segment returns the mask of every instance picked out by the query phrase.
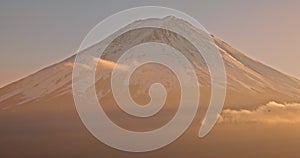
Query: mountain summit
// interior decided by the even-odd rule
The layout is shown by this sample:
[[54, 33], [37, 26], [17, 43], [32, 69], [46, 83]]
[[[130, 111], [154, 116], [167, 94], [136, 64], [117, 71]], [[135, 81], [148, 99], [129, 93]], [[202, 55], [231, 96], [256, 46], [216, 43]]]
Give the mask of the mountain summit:
[[[76, 111], [72, 94], [72, 72], [76, 55], [41, 70], [0, 89], [0, 144], [3, 149], [0, 153], [0, 157], [20, 157], [45, 156], [54, 157], [58, 155], [66, 157], [94, 157], [98, 155], [109, 157], [131, 157], [132, 155], [114, 150], [97, 141], [84, 127]], [[196, 60], [192, 61], [199, 81], [201, 93], [200, 107], [205, 108], [210, 99], [210, 75], [205, 62], [194, 47], [185, 39], [170, 31], [150, 27], [129, 31], [116, 38], [114, 34], [107, 38], [115, 38], [105, 50], [101, 58], [95, 57], [92, 61], [99, 63], [96, 72], [96, 90], [98, 98], [109, 117], [118, 125], [131, 130], [144, 131], [157, 128], [163, 125], [174, 116], [174, 112], [177, 108], [176, 104], [179, 100], [180, 87], [175, 75], [164, 66], [155, 64], [147, 64], [136, 70], [131, 78], [129, 87], [133, 99], [140, 104], [145, 104], [149, 101], [148, 90], [152, 83], [159, 82], [163, 84], [168, 92], [167, 107], [155, 116], [149, 120], [132, 118], [127, 115], [117, 107], [112, 95], [110, 84], [110, 76], [113, 69], [122, 53], [133, 46], [141, 43], [158, 41], [174, 47], [188, 57]], [[255, 110], [260, 105], [273, 101], [278, 103], [295, 102], [300, 102], [300, 81], [261, 63], [247, 56], [213, 35], [210, 35], [223, 58], [227, 75], [227, 94], [224, 108]], [[191, 139], [197, 139], [197, 130], [191, 130], [178, 141], [172, 144], [164, 150], [159, 150], [152, 153], [146, 153], [146, 157], [169, 156], [165, 153], [172, 153], [174, 157], [182, 157], [187, 155], [189, 151], [197, 153], [203, 144]], [[136, 25], [156, 23], [162, 25], [172, 24], [180, 29], [192, 29], [198, 32], [192, 35], [200, 42], [206, 40], [207, 34], [183, 20], [172, 17], [167, 17], [163, 19], [148, 19], [140, 20], [128, 25], [121, 29], [131, 28]], [[192, 125], [192, 129], [197, 129], [202, 118], [196, 118]], [[129, 65], [118, 65], [124, 72]], [[208, 155], [213, 152], [200, 153], [192, 155]], [[220, 147], [223, 152], [224, 142], [219, 142]], [[99, 48], [105, 40], [97, 44]], [[80, 65], [89, 70], [89, 66]], [[209, 150], [214, 149], [218, 146], [212, 146]], [[226, 152], [227, 155], [235, 152]], [[76, 78], [75, 82], [82, 78]]]
[[[271, 101], [284, 102], [293, 102], [300, 101], [300, 81], [261, 63], [247, 56], [216, 37], [211, 35], [224, 60], [228, 80], [227, 89], [226, 106], [235, 107], [253, 108], [257, 105]], [[57, 63], [28, 76], [20, 80], [6, 86], [0, 89], [0, 107], [5, 110], [6, 109], [21, 107], [26, 104], [34, 103], [38, 102], [42, 104], [45, 101], [62, 98], [71, 97], [72, 93], [71, 87], [72, 81], [72, 70], [74, 63], [75, 55], [63, 61]], [[98, 70], [97, 85], [101, 87], [110, 82], [103, 81], [104, 74], [109, 75], [115, 63], [123, 51], [142, 42], [153, 41], [161, 41], [175, 47], [180, 50], [186, 55], [194, 57], [199, 55], [194, 48], [185, 40], [173, 33], [161, 29], [145, 28], [132, 31], [126, 33], [116, 39], [111, 43], [102, 56], [101, 63]], [[193, 26], [183, 20], [170, 16], [163, 19], [152, 19], [140, 20], [126, 26], [130, 28], [134, 25], [157, 23], [163, 25], [170, 22], [184, 29], [195, 29]], [[207, 91], [203, 93], [209, 93], [210, 85], [210, 76], [205, 62], [200, 55], [199, 59], [194, 63], [201, 87]], [[174, 79], [167, 75], [165, 75], [167, 70], [158, 69], [153, 67], [153, 74], [159, 74], [168, 80], [168, 84], [172, 84]], [[131, 84], [144, 88], [145, 82], [152, 82], [148, 79], [142, 81], [137, 79], [136, 83]], [[198, 39], [200, 43], [205, 32], [198, 30]], [[100, 62], [96, 57], [95, 62]], [[146, 69], [152, 69], [149, 65]], [[98, 93], [109, 93], [104, 91]], [[143, 74], [138, 74], [142, 77]], [[101, 79], [102, 83], [99, 82]]]

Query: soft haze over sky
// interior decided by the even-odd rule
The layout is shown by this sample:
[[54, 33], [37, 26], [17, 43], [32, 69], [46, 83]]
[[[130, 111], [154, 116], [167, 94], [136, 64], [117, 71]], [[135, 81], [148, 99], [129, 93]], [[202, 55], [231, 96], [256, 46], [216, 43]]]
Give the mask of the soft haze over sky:
[[25, 76], [40, 69], [70, 56], [78, 49], [81, 41], [85, 36], [95, 25], [106, 17], [121, 10], [144, 5], [156, 5], [168, 7], [180, 10], [187, 13], [197, 19], [207, 30], [248, 55], [264, 63], [293, 76], [300, 78], [300, 30], [300, 22], [299, 18], [300, 14], [300, 1], [296, 0], [290, 0], [284, 1], [276, 0], [255, 0], [251, 1], [245, 0], [228, 0], [224, 1], [220, 0], [208, 0], [204, 1], [200, 0], [133, 0], [109, 0], [105, 1], [97, 0], [88, 0], [84, 1], [74, 0], [54, 0], [50, 1], [42, 0], [0, 0], [0, 72], [1, 78], [0, 83], [0, 87]]

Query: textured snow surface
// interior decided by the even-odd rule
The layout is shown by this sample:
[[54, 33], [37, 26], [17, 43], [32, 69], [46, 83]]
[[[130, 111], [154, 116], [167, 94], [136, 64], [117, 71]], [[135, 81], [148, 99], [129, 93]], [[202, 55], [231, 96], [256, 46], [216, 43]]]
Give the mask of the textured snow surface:
[[[254, 94], [263, 93], [268, 89], [279, 92], [286, 94], [284, 95], [299, 97], [300, 91], [300, 84], [299, 80], [295, 79], [262, 64], [246, 56], [237, 50], [215, 37], [211, 37], [215, 40], [216, 45], [223, 57], [226, 68], [228, 80], [228, 89], [238, 92], [249, 91]], [[73, 56], [68, 59], [46, 68], [27, 77], [14, 83], [0, 89], [0, 103], [16, 96], [21, 97], [19, 102], [16, 104], [21, 104], [38, 99], [47, 95], [58, 96], [63, 95], [67, 93], [71, 93], [72, 75], [74, 56]], [[173, 36], [165, 32], [165, 34], [156, 34], [152, 31], [146, 31], [142, 33], [143, 34], [134, 32], [122, 40], [138, 43], [145, 38], [149, 38], [153, 36], [165, 40], [172, 45], [176, 45], [180, 50], [187, 52], [185, 55], [191, 58], [200, 56], [194, 50], [194, 48], [186, 47], [185, 41], [178, 41], [176, 36]], [[193, 29], [197, 30], [198, 34], [191, 35], [200, 42], [205, 39], [204, 32], [194, 27], [183, 20], [172, 17], [162, 19], [157, 19], [139, 20], [125, 27], [124, 29], [145, 23], [158, 23], [162, 25], [166, 24], [170, 24], [170, 21], [182, 29]], [[208, 86], [210, 81], [209, 73], [204, 60], [198, 60], [193, 63], [196, 68], [196, 72], [203, 87]], [[112, 69], [115, 63], [113, 62], [120, 54], [110, 52], [116, 52], [128, 49], [129, 45], [112, 45], [110, 48], [109, 53], [102, 56], [108, 60], [102, 62], [108, 69]], [[109, 71], [102, 71], [100, 76], [97, 79], [109, 78]], [[167, 83], [172, 82], [172, 78], [165, 77], [163, 82]], [[143, 77], [137, 82], [149, 82], [147, 77]], [[155, 70], [157, 74], [162, 76], [166, 73]], [[107, 92], [97, 92], [101, 96], [105, 95]], [[114, 38], [114, 34], [112, 36], [108, 38]], [[96, 57], [94, 61], [98, 61]], [[154, 70], [146, 70], [150, 72]]]

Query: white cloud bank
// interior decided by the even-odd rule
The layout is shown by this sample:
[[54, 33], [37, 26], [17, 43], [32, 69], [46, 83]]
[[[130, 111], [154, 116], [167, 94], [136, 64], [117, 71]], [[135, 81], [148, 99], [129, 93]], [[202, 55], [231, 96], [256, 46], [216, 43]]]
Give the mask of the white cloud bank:
[[300, 123], [300, 103], [282, 104], [281, 104], [274, 102], [269, 102], [268, 104], [264, 105], [261, 106], [254, 110], [235, 110], [227, 109], [223, 110], [223, 111], [219, 120], [219, 123], [267, 123], [271, 124], [284, 123]]

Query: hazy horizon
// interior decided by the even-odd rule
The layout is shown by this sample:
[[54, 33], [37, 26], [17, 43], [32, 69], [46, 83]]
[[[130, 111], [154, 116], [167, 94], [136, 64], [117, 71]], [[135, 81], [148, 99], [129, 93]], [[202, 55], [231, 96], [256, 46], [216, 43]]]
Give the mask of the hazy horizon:
[[[89, 3], [50, 4], [34, 1], [22, 3], [6, 2], [6, 16], [9, 23], [4, 23], [0, 31], [6, 33], [3, 39], [7, 39], [1, 49], [12, 53], [2, 54], [0, 72], [4, 77], [0, 85], [24, 76], [45, 67], [50, 66], [15, 83], [0, 89], [0, 157], [100, 157], [180, 157], [237, 157], [299, 157], [300, 139], [300, 81], [285, 74], [297, 70], [297, 54], [293, 53], [297, 45], [276, 28], [259, 30], [260, 26], [272, 24], [250, 15], [236, 15], [235, 11], [245, 13], [239, 5], [248, 5], [255, 8], [250, 2], [238, 3], [216, 7], [216, 13], [212, 10], [202, 10], [210, 14], [201, 14], [192, 6], [186, 6], [179, 2], [174, 3], [190, 14], [195, 16], [209, 31], [194, 28], [201, 26], [190, 18], [176, 11], [158, 7], [142, 7], [127, 11], [112, 17], [110, 21], [93, 30], [81, 45], [83, 51], [63, 61], [75, 52], [81, 40], [88, 30], [109, 14], [117, 11], [109, 9], [115, 5], [108, 3], [100, 17], [93, 10], [98, 10], [97, 5], [91, 7]], [[221, 5], [213, 2], [202, 8]], [[281, 20], [276, 13], [273, 22]], [[236, 10], [225, 10], [234, 6]], [[9, 16], [19, 17], [9, 20]], [[270, 37], [265, 35], [275, 31]], [[129, 3], [120, 8], [129, 7]], [[175, 16], [165, 18], [169, 14]]]

